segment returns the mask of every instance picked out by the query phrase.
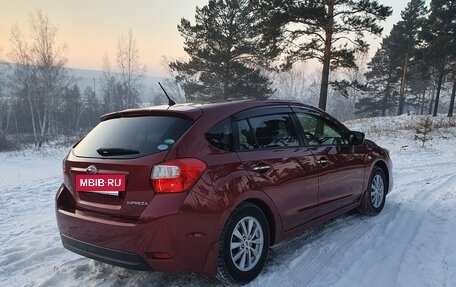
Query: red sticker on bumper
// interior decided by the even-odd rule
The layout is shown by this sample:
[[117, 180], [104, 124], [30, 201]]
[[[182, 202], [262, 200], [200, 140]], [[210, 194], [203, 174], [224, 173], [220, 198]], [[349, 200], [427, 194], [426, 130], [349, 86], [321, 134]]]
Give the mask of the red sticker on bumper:
[[117, 191], [125, 191], [126, 187], [126, 179], [125, 175], [113, 174], [77, 174], [76, 177], [76, 191], [90, 192]]

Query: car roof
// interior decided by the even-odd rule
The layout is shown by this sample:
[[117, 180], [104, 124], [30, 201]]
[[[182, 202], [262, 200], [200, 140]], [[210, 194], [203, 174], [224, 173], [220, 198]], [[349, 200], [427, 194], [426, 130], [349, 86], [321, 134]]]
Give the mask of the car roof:
[[133, 116], [150, 115], [152, 114], [157, 115], [168, 115], [172, 114], [186, 118], [193, 119], [197, 119], [203, 114], [217, 114], [221, 118], [252, 108], [266, 106], [287, 105], [304, 107], [313, 110], [319, 110], [318, 108], [298, 102], [282, 100], [246, 100], [242, 101], [223, 102], [215, 103], [203, 103], [205, 104], [191, 103], [177, 104], [172, 106], [164, 105], [144, 108], [130, 109], [107, 114], [101, 117], [102, 121], [113, 118]]

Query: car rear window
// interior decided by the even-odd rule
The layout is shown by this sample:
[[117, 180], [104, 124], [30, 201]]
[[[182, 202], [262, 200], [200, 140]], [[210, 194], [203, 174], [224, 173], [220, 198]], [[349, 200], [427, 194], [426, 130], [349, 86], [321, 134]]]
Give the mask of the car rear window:
[[125, 117], [112, 119], [101, 122], [93, 129], [75, 146], [74, 151], [75, 155], [80, 157], [101, 158], [134, 158], [159, 152], [170, 149], [172, 146], [193, 123], [189, 120], [168, 116], [143, 116], [141, 117]]

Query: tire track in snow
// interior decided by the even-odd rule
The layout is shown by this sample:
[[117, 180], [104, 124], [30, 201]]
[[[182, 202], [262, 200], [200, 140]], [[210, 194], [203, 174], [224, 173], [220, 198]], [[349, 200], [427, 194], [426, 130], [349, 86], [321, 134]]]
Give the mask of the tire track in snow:
[[[454, 223], [454, 218], [456, 218], [456, 169], [452, 172], [451, 166], [444, 172], [450, 172], [454, 175], [448, 177], [448, 179], [441, 184], [430, 190], [430, 196], [427, 200], [428, 204], [425, 205], [426, 216], [424, 217], [423, 224], [420, 229], [420, 233], [415, 237], [416, 243], [407, 249], [406, 257], [411, 258], [416, 257], [416, 265], [415, 269], [419, 271], [416, 285], [439, 286], [455, 286], [456, 278], [456, 259], [454, 255], [456, 252], [456, 247], [454, 243], [454, 238], [456, 238], [456, 229]], [[402, 273], [410, 272], [410, 266], [404, 265], [401, 269]], [[411, 281], [406, 280], [401, 276], [399, 282], [404, 286]]]
[[304, 235], [290, 241], [285, 242], [274, 248], [272, 256], [277, 256], [268, 264], [273, 264], [260, 277], [252, 286], [277, 286], [274, 273], [284, 272], [276, 269], [283, 269], [286, 265], [286, 273], [288, 286], [314, 286], [318, 283], [318, 279], [325, 275], [325, 271], [333, 259], [343, 257], [346, 247], [351, 245], [360, 238], [373, 227], [366, 218], [360, 215], [351, 215], [335, 219], [320, 227], [311, 230]]
[[[44, 262], [51, 262], [60, 256], [63, 250], [56, 226], [54, 212], [54, 197], [61, 180], [57, 177], [53, 177], [45, 180], [40, 180], [36, 184], [25, 186], [9, 188], [1, 192], [0, 203], [0, 217], [6, 220], [0, 221], [0, 230], [3, 230], [3, 235], [0, 239], [0, 275], [6, 275], [10, 283], [18, 280], [18, 278], [28, 278], [27, 274], [35, 274], [34, 270], [40, 268]], [[24, 286], [28, 284], [22, 283], [17, 286]]]
[[[275, 250], [273, 254], [283, 252], [288, 255], [271, 260], [274, 265], [287, 265], [286, 279], [293, 282], [292, 286], [322, 286], [318, 280], [325, 276], [328, 283], [327, 269], [335, 266], [334, 259], [343, 257], [348, 248], [352, 256], [357, 252], [360, 256], [363, 269], [357, 272], [363, 274], [356, 282], [344, 280], [333, 280], [333, 286], [396, 286], [397, 276], [408, 246], [418, 234], [425, 214], [418, 214], [413, 210], [417, 202], [429, 202], [429, 198], [436, 197], [431, 189], [440, 188], [447, 185], [454, 176], [453, 172], [436, 175], [432, 174], [421, 176], [419, 181], [414, 181], [405, 180], [409, 183], [402, 183], [401, 179], [396, 186], [403, 187], [403, 192], [392, 192], [387, 198], [387, 205], [384, 211], [380, 216], [373, 218], [366, 218], [362, 227], [363, 220], [356, 221], [353, 228], [349, 225], [355, 216], [346, 218], [339, 218], [313, 232], [318, 232], [305, 235], [283, 244]], [[271, 274], [260, 277], [255, 286], [273, 286], [277, 284]], [[379, 258], [384, 258], [387, 264], [380, 264], [368, 257]], [[439, 184], [430, 186], [420, 184], [431, 180]], [[358, 261], [356, 257], [343, 260], [348, 264]], [[414, 168], [410, 168], [411, 173], [422, 173]], [[365, 250], [356, 251], [357, 245]], [[269, 268], [267, 272], [275, 272], [274, 268]], [[298, 258], [288, 259], [297, 253]], [[369, 244], [369, 240], [373, 241], [374, 246]], [[410, 192], [413, 196], [407, 200]], [[345, 266], [338, 266], [341, 270]], [[297, 272], [302, 269], [306, 272]], [[410, 176], [416, 178], [416, 174]], [[422, 205], [423, 210], [427, 209]]]
[[[383, 231], [377, 236], [374, 248], [370, 250], [366, 248], [365, 255], [360, 259], [368, 264], [361, 273], [368, 274], [359, 278], [360, 286], [397, 286], [398, 279], [405, 256], [413, 242], [416, 238], [420, 238], [420, 230], [427, 216], [427, 212], [434, 201], [432, 199], [437, 196], [437, 191], [440, 191], [452, 181], [456, 178], [455, 173], [448, 173], [438, 176], [438, 186], [433, 185], [433, 190], [428, 186], [418, 188], [414, 188], [417, 183], [409, 185], [409, 189], [403, 192], [413, 192], [413, 201], [407, 200], [408, 202], [399, 201], [400, 210], [392, 221], [386, 222], [384, 221]], [[391, 196], [393, 203], [402, 196], [400, 193], [395, 196]], [[340, 285], [344, 286], [346, 280], [340, 280]], [[370, 257], [378, 259], [376, 261], [370, 260]], [[339, 284], [335, 284], [332, 286], [338, 286]]]

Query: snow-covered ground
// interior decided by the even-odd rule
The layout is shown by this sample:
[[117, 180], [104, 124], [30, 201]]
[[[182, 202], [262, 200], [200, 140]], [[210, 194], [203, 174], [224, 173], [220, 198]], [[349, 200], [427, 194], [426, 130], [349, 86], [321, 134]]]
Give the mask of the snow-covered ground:
[[[248, 286], [351, 286], [456, 286], [456, 128], [443, 128], [433, 132], [432, 139], [423, 150], [414, 139], [414, 130], [397, 130], [398, 123], [402, 128], [411, 126], [417, 117], [402, 116], [383, 119], [379, 118], [347, 122], [348, 127], [367, 132], [367, 137], [390, 150], [393, 159], [395, 185], [382, 213], [376, 217], [366, 217], [353, 213], [333, 220], [300, 236], [272, 248], [268, 262], [263, 273]], [[172, 275], [134, 271], [108, 265], [84, 258], [65, 250], [61, 245], [54, 214], [54, 196], [61, 180], [61, 159], [65, 156], [66, 149], [48, 149], [44, 153], [28, 150], [18, 152], [0, 153], [0, 283], [4, 286], [217, 286], [216, 281], [193, 275]]]

